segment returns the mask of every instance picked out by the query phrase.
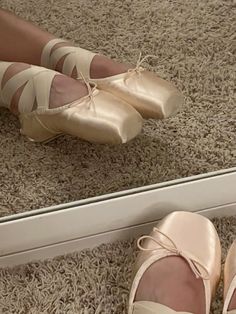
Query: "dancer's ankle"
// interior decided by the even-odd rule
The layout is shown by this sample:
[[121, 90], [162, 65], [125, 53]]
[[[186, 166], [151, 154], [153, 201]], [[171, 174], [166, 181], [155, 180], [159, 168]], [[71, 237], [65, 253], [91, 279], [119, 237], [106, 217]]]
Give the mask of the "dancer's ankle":
[[[50, 108], [55, 108], [60, 107], [66, 104], [74, 101], [88, 94], [87, 86], [83, 83], [66, 76], [58, 74], [54, 77], [50, 93], [50, 98], [49, 102], [50, 104]], [[3, 77], [2, 84], [2, 88], [6, 84], [8, 80], [18, 73], [23, 71], [30, 67], [30, 65], [23, 63], [14, 63], [9, 66]], [[19, 99], [24, 88], [26, 86], [24, 85], [19, 88], [13, 97], [9, 108], [11, 112], [17, 115], [19, 114], [18, 105]], [[37, 104], [35, 104], [35, 109], [37, 108]]]

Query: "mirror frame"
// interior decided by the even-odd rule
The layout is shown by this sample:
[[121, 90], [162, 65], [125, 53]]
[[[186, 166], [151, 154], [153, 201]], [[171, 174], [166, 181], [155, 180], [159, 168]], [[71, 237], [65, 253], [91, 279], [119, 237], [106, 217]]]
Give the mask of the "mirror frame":
[[39, 259], [50, 258], [86, 248], [92, 248], [102, 243], [106, 243], [129, 238], [140, 234], [170, 212], [181, 210], [202, 213], [209, 216], [236, 215], [236, 167], [214, 172], [179, 179], [101, 196], [45, 208], [0, 218], [0, 266], [5, 267], [33, 261]]

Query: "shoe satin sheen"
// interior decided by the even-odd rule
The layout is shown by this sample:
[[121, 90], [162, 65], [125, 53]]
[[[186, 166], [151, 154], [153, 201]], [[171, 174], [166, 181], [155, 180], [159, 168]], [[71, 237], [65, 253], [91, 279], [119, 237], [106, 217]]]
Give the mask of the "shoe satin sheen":
[[137, 71], [134, 69], [126, 73], [113, 76], [103, 79], [91, 79], [92, 82], [96, 83], [99, 89], [108, 91], [114, 95], [122, 99], [130, 104], [145, 118], [154, 118], [159, 119], [166, 118], [176, 113], [183, 101], [183, 97], [173, 85], [166, 81], [156, 76], [154, 73], [141, 69]]
[[155, 262], [162, 258], [169, 256], [180, 256], [186, 260], [196, 276], [202, 278], [205, 290], [206, 310], [206, 314], [210, 313], [210, 307], [211, 301], [219, 281], [221, 266], [221, 248], [219, 238], [213, 224], [203, 216], [189, 212], [174, 212], [163, 219], [151, 233], [149, 236], [142, 237], [138, 242], [140, 246], [140, 240], [145, 239], [139, 255], [135, 265], [134, 278], [130, 293], [129, 304], [129, 314], [134, 314], [135, 295], [140, 281], [145, 271]]
[[86, 96], [85, 97], [66, 106], [55, 109], [50, 109], [44, 113], [38, 114], [36, 111], [29, 114], [20, 115], [20, 119], [22, 127], [21, 132], [28, 137], [28, 138], [38, 142], [47, 141], [61, 134], [69, 134], [91, 142], [105, 144], [119, 144], [127, 142], [141, 132], [142, 124], [142, 118], [130, 107], [108, 93], [94, 89], [93, 94], [93, 100]]
[[[15, 75], [7, 81], [3, 88], [0, 88], [0, 103], [9, 109], [13, 97], [18, 88], [25, 86], [18, 102], [19, 117], [21, 124], [21, 133], [33, 141], [40, 142], [46, 142], [62, 134], [68, 134], [91, 142], [111, 144], [117, 144], [124, 143], [130, 140], [140, 133], [142, 126], [142, 118], [135, 109], [118, 98], [107, 92], [99, 90], [94, 86], [93, 88], [86, 82], [88, 90], [88, 95], [73, 102], [51, 110], [49, 104], [51, 85], [55, 75], [63, 75], [60, 73], [36, 66], [32, 66]], [[0, 62], [0, 86], [3, 77], [9, 66], [13, 64], [8, 62]]]
[[236, 310], [228, 311], [228, 308], [233, 294], [236, 288], [236, 239], [231, 246], [228, 252], [225, 263], [224, 270], [224, 301], [223, 314], [230, 313], [236, 314]]
[[47, 43], [43, 50], [41, 58], [41, 64], [52, 69], [55, 69], [57, 64], [62, 57], [65, 57], [63, 65], [62, 72], [67, 75], [72, 76], [73, 70], [76, 69], [78, 74], [80, 71], [89, 81], [95, 83], [99, 89], [108, 91], [109, 92], [130, 104], [145, 118], [155, 118], [159, 119], [168, 117], [174, 114], [183, 103], [184, 99], [182, 94], [170, 83], [160, 78], [153, 73], [145, 70], [141, 67], [141, 63], [147, 58], [145, 56], [141, 61], [141, 55], [135, 68], [130, 70], [125, 73], [112, 76], [102, 79], [95, 79], [90, 77], [90, 65], [95, 54], [79, 47], [58, 47], [52, 52], [53, 47], [59, 43], [69, 43], [62, 39], [53, 39]]

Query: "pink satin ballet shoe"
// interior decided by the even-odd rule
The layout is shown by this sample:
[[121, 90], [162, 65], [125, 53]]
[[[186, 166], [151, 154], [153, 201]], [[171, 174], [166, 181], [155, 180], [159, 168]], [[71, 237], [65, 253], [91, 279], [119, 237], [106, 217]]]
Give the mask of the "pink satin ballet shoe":
[[47, 43], [43, 50], [41, 60], [41, 64], [46, 67], [53, 69], [55, 69], [58, 62], [65, 56], [62, 72], [67, 75], [72, 76], [73, 70], [76, 69], [78, 74], [80, 71], [89, 81], [95, 83], [99, 89], [107, 91], [125, 101], [131, 105], [145, 118], [154, 118], [159, 119], [166, 118], [176, 113], [178, 109], [183, 103], [184, 99], [182, 94], [177, 90], [175, 86], [159, 77], [155, 74], [142, 68], [141, 65], [149, 55], [141, 59], [141, 54], [136, 66], [124, 73], [99, 79], [94, 79], [90, 77], [90, 65], [95, 54], [79, 47], [68, 46], [58, 47], [52, 52], [52, 50], [57, 43], [66, 43], [67, 41], [60, 39], [53, 39]]
[[140, 133], [142, 126], [142, 118], [138, 112], [118, 98], [105, 91], [98, 90], [92, 82], [92, 87], [86, 82], [88, 90], [88, 94], [86, 96], [57, 108], [51, 109], [49, 103], [51, 86], [55, 75], [62, 75], [62, 74], [51, 70], [36, 66], [31, 66], [10, 78], [2, 88], [1, 82], [5, 72], [12, 63], [8, 62], [0, 62], [0, 101], [3, 106], [10, 108], [11, 101], [15, 93], [20, 87], [24, 87], [18, 103], [19, 118], [21, 123], [21, 133], [31, 140], [37, 142], [47, 142], [63, 134], [68, 134], [92, 142], [110, 144], [119, 144], [127, 142]]
[[145, 301], [135, 301], [136, 292], [138, 288], [141, 279], [146, 270], [154, 263], [161, 259], [171, 256], [181, 256], [189, 265], [196, 277], [203, 280], [205, 291], [205, 302], [206, 306], [205, 313], [209, 314], [211, 302], [216, 290], [219, 281], [221, 268], [221, 248], [219, 238], [215, 229], [210, 220], [200, 215], [189, 212], [173, 212], [164, 218], [153, 230], [149, 236], [142, 236], [138, 241], [138, 246], [141, 251], [137, 259], [135, 266], [133, 283], [130, 292], [128, 314], [152, 314], [156, 313], [169, 314], [180, 313], [173, 310], [164, 305], [153, 302]]

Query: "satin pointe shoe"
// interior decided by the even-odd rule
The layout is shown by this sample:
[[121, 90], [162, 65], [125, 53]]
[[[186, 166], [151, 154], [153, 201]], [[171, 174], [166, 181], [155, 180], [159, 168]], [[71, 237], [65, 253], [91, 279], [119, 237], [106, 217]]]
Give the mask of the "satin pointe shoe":
[[65, 56], [62, 72], [71, 77], [74, 69], [76, 67], [77, 73], [82, 72], [85, 77], [91, 82], [95, 83], [99, 89], [107, 91], [125, 101], [131, 105], [145, 118], [152, 118], [159, 119], [166, 118], [176, 113], [178, 109], [183, 103], [184, 99], [182, 94], [170, 83], [160, 78], [153, 73], [142, 68], [141, 65], [149, 55], [141, 59], [141, 54], [136, 66], [124, 73], [100, 79], [96, 79], [90, 78], [90, 65], [95, 54], [79, 47], [70, 47], [68, 46], [58, 47], [52, 52], [53, 47], [59, 43], [66, 43], [66, 41], [62, 39], [53, 39], [47, 43], [43, 50], [41, 58], [41, 65], [55, 70], [58, 61]]
[[225, 263], [224, 270], [224, 301], [223, 314], [229, 313], [232, 314], [236, 314], [236, 309], [234, 310], [228, 310], [231, 299], [236, 288], [236, 239], [231, 246], [228, 252]]
[[12, 63], [8, 62], [0, 62], [0, 103], [9, 108], [11, 103], [12, 97], [19, 88], [25, 85], [18, 104], [19, 117], [21, 124], [21, 133], [26, 136], [31, 140], [37, 142], [47, 142], [63, 134], [68, 134], [91, 142], [111, 144], [117, 144], [124, 143], [130, 140], [140, 133], [142, 126], [142, 117], [133, 108], [114, 96], [107, 92], [98, 90], [95, 86], [91, 87], [87, 82], [88, 95], [77, 100], [57, 108], [50, 109], [49, 99], [52, 82], [55, 76], [63, 74], [51, 70], [36, 66], [32, 66], [11, 77], [2, 88], [2, 79], [5, 72]]
[[181, 256], [186, 261], [197, 278], [202, 278], [205, 292], [206, 314], [210, 313], [210, 308], [211, 302], [216, 290], [219, 281], [221, 268], [221, 247], [219, 238], [215, 229], [210, 220], [200, 215], [189, 212], [173, 212], [164, 218], [153, 230], [149, 236], [142, 236], [138, 241], [138, 246], [140, 250], [134, 269], [134, 277], [130, 292], [128, 314], [151, 314], [158, 313], [167, 314], [182, 313], [173, 310], [164, 305], [153, 302], [145, 301], [135, 301], [136, 292], [138, 288], [141, 279], [146, 270], [154, 263], [159, 260], [169, 256]]

